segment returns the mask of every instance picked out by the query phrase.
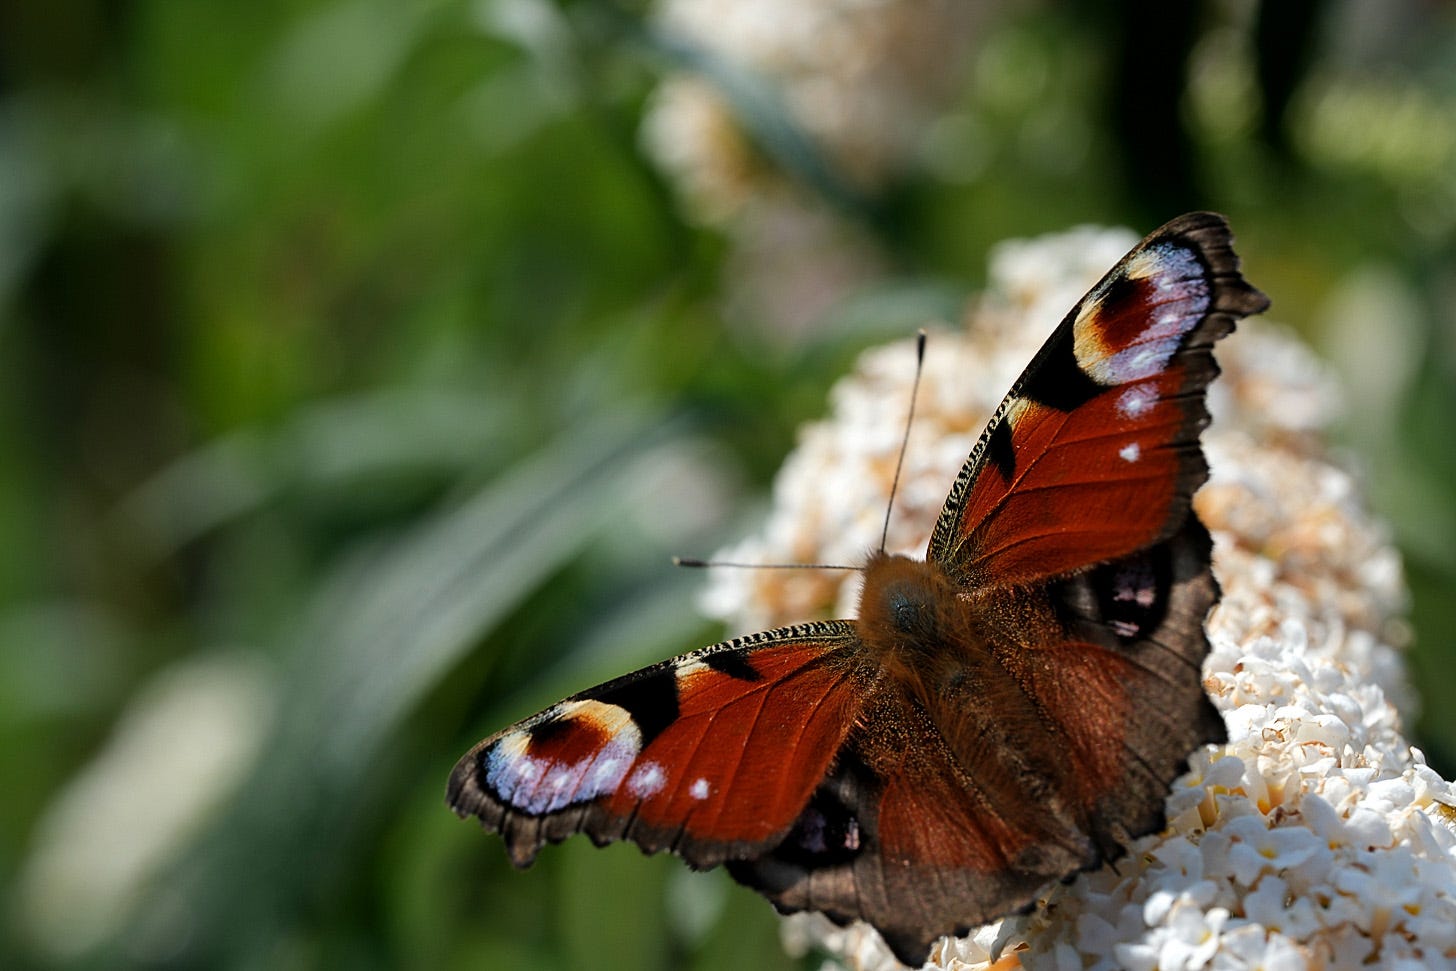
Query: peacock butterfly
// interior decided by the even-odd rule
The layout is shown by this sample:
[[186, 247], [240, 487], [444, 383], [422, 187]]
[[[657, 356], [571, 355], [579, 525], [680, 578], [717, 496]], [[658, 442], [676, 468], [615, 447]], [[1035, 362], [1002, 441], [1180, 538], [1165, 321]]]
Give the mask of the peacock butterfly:
[[1066, 316], [1002, 401], [952, 485], [922, 562], [877, 551], [864, 564], [858, 619], [802, 623], [705, 647], [581, 692], [483, 740], [458, 762], [448, 784], [448, 804], [502, 835], [513, 863], [528, 866], [543, 845], [583, 831], [599, 844], [630, 839], [650, 854], [667, 849], [697, 869], [720, 865], [785, 911], [818, 910], [837, 922], [868, 921], [905, 964], [921, 965], [936, 939], [1030, 907], [1047, 885], [1121, 856], [1130, 840], [1163, 827], [1165, 798], [1196, 746], [1226, 740], [1224, 724], [1202, 688], [1203, 620], [1220, 594], [1210, 568], [1211, 538], [1191, 510], [1191, 497], [1208, 475], [1198, 436], [1209, 420], [1204, 391], [1218, 372], [1212, 345], [1269, 301], [1242, 278], [1224, 217], [1196, 212], [1171, 221], [1138, 244]]

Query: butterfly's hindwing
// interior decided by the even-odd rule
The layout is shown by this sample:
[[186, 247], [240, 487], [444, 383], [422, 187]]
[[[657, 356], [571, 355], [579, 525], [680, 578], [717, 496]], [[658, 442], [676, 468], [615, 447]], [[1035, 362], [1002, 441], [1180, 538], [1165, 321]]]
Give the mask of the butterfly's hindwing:
[[1019, 802], [1042, 785], [1032, 770], [1008, 751], [986, 752], [987, 759], [953, 751], [926, 711], [888, 681], [869, 693], [862, 720], [796, 825], [792, 834], [853, 833], [853, 852], [844, 840], [815, 842], [811, 852], [792, 838], [759, 857], [727, 864], [734, 878], [759, 890], [784, 911], [815, 910], [842, 924], [858, 918], [873, 924], [902, 963], [918, 967], [938, 936], [963, 932], [991, 919], [1029, 906], [1048, 882], [1097, 863], [1098, 852], [1067, 815], [1045, 801]]
[[[1065, 640], [1053, 645], [1024, 645], [1030, 656], [1056, 656], [1059, 660], [1037, 666], [1036, 691], [1070, 739], [1072, 757], [1097, 770], [1083, 776], [1090, 783], [1084, 796], [1096, 820], [1115, 820], [1122, 833], [1107, 830], [1097, 838], [1119, 842], [1160, 829], [1164, 823], [1163, 808], [1171, 783], [1187, 770], [1187, 757], [1201, 744], [1223, 742], [1227, 737], [1224, 722], [1202, 686], [1202, 663], [1209, 650], [1203, 621], [1218, 597], [1218, 587], [1208, 566], [1212, 543], [1203, 525], [1190, 516], [1178, 534], [1163, 543], [1081, 575], [1052, 584], [1049, 593], [1065, 629]], [[1117, 746], [1107, 744], [1115, 730]]]

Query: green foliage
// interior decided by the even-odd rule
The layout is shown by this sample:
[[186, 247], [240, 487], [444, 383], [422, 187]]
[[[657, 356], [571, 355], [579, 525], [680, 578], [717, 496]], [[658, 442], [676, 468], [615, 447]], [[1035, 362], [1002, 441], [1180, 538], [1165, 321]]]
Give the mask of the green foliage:
[[[660, 31], [629, 4], [536, 0], [78, 3], [23, 8], [0, 19], [0, 470], [0, 897], [6, 911], [0, 965], [27, 966], [772, 968], [802, 965], [782, 953], [770, 908], [719, 874], [687, 875], [675, 861], [570, 841], [517, 874], [495, 840], [448, 814], [441, 797], [450, 765], [475, 739], [574, 689], [715, 638], [693, 611], [694, 580], [667, 568], [670, 553], [702, 554], [746, 529], [745, 509], [858, 348], [955, 315], [996, 241], [1095, 220], [1152, 228], [1166, 199], [1230, 212], [1250, 277], [1275, 298], [1275, 317], [1299, 327], [1354, 375], [1350, 443], [1370, 468], [1371, 491], [1410, 553], [1422, 683], [1453, 683], [1456, 470], [1449, 445], [1456, 353], [1449, 302], [1456, 206], [1449, 23], [1397, 22], [1422, 53], [1398, 62], [1372, 41], [1364, 69], [1341, 60], [1356, 26], [1291, 25], [1307, 55], [1290, 98], [1228, 27], [1203, 26], [1187, 39], [1188, 87], [1160, 74], [1141, 82], [1173, 87], [1172, 117], [1137, 116], [1110, 95], [1140, 52], [1112, 16], [1042, 11], [988, 19], [976, 60], [917, 172], [878, 193], [853, 186], [790, 113], [773, 80]], [[765, 168], [786, 173], [887, 252], [893, 271], [846, 296], [795, 338], [734, 307], [732, 242], [684, 217], [673, 187], [641, 150], [638, 125], [664, 71], [697, 72], [733, 105]], [[1175, 132], [1188, 143], [1179, 177], [1153, 188], [1130, 165]], [[1456, 709], [1432, 704], [1420, 738], [1446, 772], [1456, 768]], [[1373, 270], [1405, 308], [1337, 323]], [[1360, 357], [1373, 341], [1402, 370]]]

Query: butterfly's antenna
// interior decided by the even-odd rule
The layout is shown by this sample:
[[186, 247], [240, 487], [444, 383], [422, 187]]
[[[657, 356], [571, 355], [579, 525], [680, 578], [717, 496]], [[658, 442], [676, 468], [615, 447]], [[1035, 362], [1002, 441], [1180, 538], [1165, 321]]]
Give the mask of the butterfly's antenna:
[[833, 564], [769, 564], [722, 561], [673, 556], [672, 561], [675, 566], [690, 568], [716, 568], [720, 567], [750, 569], [800, 569], [856, 571], [861, 567]]
[[[917, 333], [916, 364], [904, 434], [898, 457], [886, 512], [879, 549], [882, 554], [886, 545], [891, 514], [907, 448], [909, 435], [914, 420], [916, 401], [922, 373], [927, 337], [926, 331], [922, 329]], [[695, 568], [787, 569], [858, 571], [862, 567], [834, 564], [767, 564], [721, 561], [673, 556], [673, 564], [680, 567]]]
[[922, 328], [917, 335], [915, 372], [903, 438], [896, 465], [885, 516], [879, 550], [882, 554], [885, 550], [894, 502], [908, 445], [908, 441], [915, 414], [916, 403], [923, 367], [927, 337], [926, 331]]

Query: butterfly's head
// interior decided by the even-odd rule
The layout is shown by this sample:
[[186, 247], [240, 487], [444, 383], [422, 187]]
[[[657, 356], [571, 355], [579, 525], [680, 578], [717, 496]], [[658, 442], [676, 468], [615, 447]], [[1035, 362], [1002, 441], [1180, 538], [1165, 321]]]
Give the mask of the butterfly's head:
[[864, 566], [864, 581], [860, 596], [859, 623], [867, 645], [879, 651], [896, 653], [930, 647], [940, 641], [946, 606], [954, 599], [954, 590], [945, 575], [933, 564], [899, 555], [875, 553]]

